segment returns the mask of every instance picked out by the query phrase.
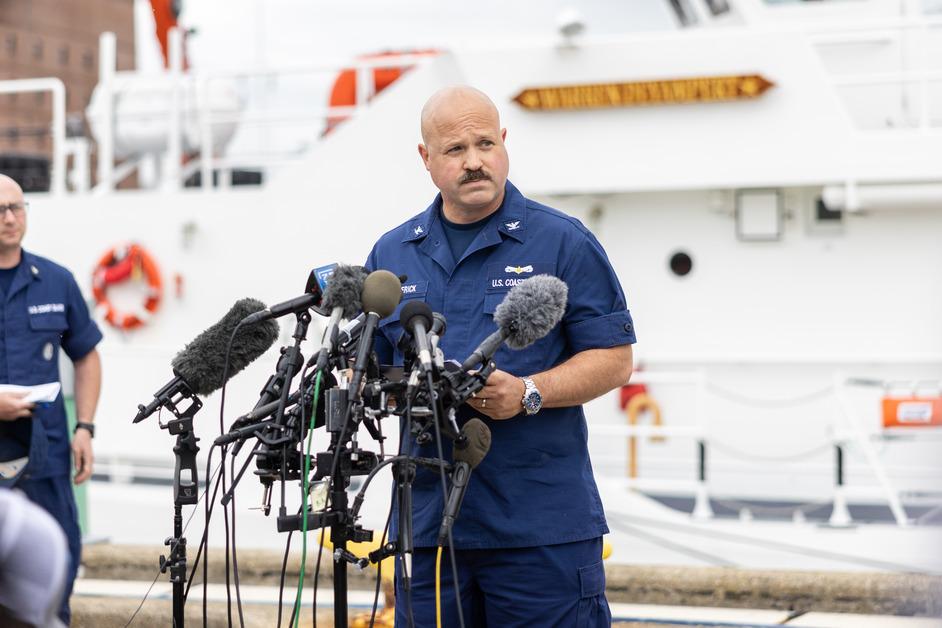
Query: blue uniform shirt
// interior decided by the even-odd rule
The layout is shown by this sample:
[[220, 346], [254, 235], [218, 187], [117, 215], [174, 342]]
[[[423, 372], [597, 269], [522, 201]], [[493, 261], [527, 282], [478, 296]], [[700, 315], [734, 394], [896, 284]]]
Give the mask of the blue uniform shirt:
[[[19, 268], [4, 298], [0, 298], [0, 373], [5, 373], [0, 384], [34, 385], [60, 381], [58, 362], [60, 348], [74, 361], [86, 356], [102, 338], [100, 330], [90, 317], [88, 309], [74, 278], [68, 270], [42, 257], [23, 251]], [[35, 405], [32, 421], [40, 421], [49, 442], [45, 468], [30, 470], [33, 478], [67, 475], [70, 470], [70, 440], [63, 397], [61, 393], [53, 403]], [[4, 432], [0, 432], [0, 439], [4, 438]]]
[[[494, 358], [498, 368], [520, 377], [548, 370], [583, 350], [635, 343], [635, 334], [623, 291], [600, 243], [578, 220], [526, 198], [508, 181], [503, 202], [458, 261], [453, 257], [440, 221], [441, 195], [424, 212], [382, 236], [369, 255], [367, 267], [408, 275], [403, 287], [403, 303], [420, 298], [446, 317], [447, 329], [440, 344], [446, 357], [463, 361], [483, 339], [496, 330], [492, 313], [514, 284], [536, 274], [551, 274], [567, 282], [569, 293], [563, 321], [545, 337], [520, 352], [502, 346]], [[587, 428], [582, 406], [546, 409], [533, 416], [521, 414], [509, 420], [495, 421], [464, 405], [459, 412], [459, 425], [476, 415], [485, 421], [493, 434], [490, 451], [473, 473], [452, 535], [456, 549], [539, 546], [597, 538], [608, 530], [587, 450]], [[414, 485], [414, 545], [435, 546], [443, 508], [439, 473], [419, 467]], [[398, 310], [381, 322], [374, 346], [383, 364], [402, 364], [402, 355], [395, 348], [402, 331]], [[412, 450], [422, 456], [436, 457], [435, 443], [418, 448]], [[445, 443], [446, 458], [451, 454], [450, 442]]]

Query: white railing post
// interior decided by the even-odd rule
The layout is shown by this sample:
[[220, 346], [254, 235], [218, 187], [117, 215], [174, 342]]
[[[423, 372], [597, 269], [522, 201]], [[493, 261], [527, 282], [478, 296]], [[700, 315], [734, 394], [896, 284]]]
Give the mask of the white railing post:
[[929, 25], [925, 22], [918, 31], [919, 35], [920, 57], [923, 67], [923, 72], [920, 84], [920, 100], [921, 104], [920, 115], [920, 127], [923, 132], [928, 132], [931, 126], [930, 119], [930, 101], [929, 78], [929, 71], [930, 67], [928, 51], [930, 47]]
[[864, 428], [860, 425], [856, 415], [846, 397], [844, 390], [845, 377], [841, 373], [835, 372], [833, 384], [835, 396], [837, 400], [839, 413], [843, 419], [846, 427], [855, 439], [883, 491], [888, 504], [897, 524], [902, 527], [910, 525], [910, 521], [903, 507], [898, 493], [892, 485], [881, 460]]
[[66, 193], [66, 96], [65, 87], [61, 80], [53, 78], [49, 87], [52, 94], [52, 123], [51, 127], [52, 141], [52, 173], [50, 190], [53, 195], [60, 195]]
[[169, 31], [168, 37], [169, 49], [169, 64], [168, 73], [170, 88], [170, 100], [167, 145], [163, 171], [163, 189], [171, 191], [179, 189], [181, 185], [180, 177], [182, 154], [182, 134], [181, 111], [183, 68], [183, 44], [182, 31], [178, 28], [174, 28]]
[[710, 502], [707, 481], [707, 474], [706, 467], [708, 454], [709, 456], [705, 406], [706, 400], [706, 377], [702, 368], [697, 371], [695, 390], [695, 422], [700, 435], [697, 441], [698, 449], [698, 476], [695, 503], [692, 516], [697, 519], [711, 519], [714, 515]]
[[100, 130], [97, 147], [97, 180], [96, 189], [106, 192], [110, 192], [113, 185], [114, 153], [114, 80], [116, 69], [116, 35], [110, 31], [100, 34], [99, 43], [99, 93], [103, 104], [98, 113], [101, 117], [99, 126]]
[[213, 143], [212, 112], [209, 106], [209, 79], [201, 76], [197, 82], [197, 96], [199, 104], [200, 152], [200, 165], [201, 189], [205, 192], [210, 192], [213, 188], [212, 174], [213, 170]]
[[368, 106], [373, 89], [373, 77], [374, 67], [359, 62], [356, 67], [356, 99], [355, 106], [357, 111], [360, 112]]

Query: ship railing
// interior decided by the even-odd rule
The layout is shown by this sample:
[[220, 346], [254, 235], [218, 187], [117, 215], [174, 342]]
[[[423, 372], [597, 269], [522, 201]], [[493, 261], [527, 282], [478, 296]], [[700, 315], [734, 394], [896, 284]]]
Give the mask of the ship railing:
[[900, 115], [886, 118], [883, 128], [858, 127], [866, 133], [899, 133], [913, 130], [926, 134], [942, 127], [942, 69], [938, 61], [942, 52], [942, 19], [924, 16], [891, 20], [875, 20], [849, 25], [805, 29], [810, 42], [818, 48], [867, 45], [882, 46], [895, 45], [899, 47], [899, 66], [897, 70], [831, 74], [830, 81], [844, 97], [845, 107], [852, 98], [847, 92], [855, 88], [878, 87], [898, 88], [897, 98]]
[[[833, 452], [833, 483], [830, 490], [832, 511], [828, 521], [834, 527], [849, 527], [853, 522], [847, 503], [848, 495], [878, 497], [886, 502], [897, 525], [903, 527], [911, 525], [898, 490], [894, 485], [875, 445], [882, 440], [906, 438], [942, 439], [942, 430], [922, 430], [917, 434], [910, 430], [867, 430], [848, 398], [847, 388], [859, 385], [861, 380], [847, 377], [843, 372], [835, 372], [831, 384], [818, 390], [785, 400], [750, 399], [723, 389], [710, 381], [703, 369], [687, 371], [638, 371], [632, 377], [632, 384], [678, 384], [693, 387], [694, 419], [691, 425], [655, 425], [645, 424], [623, 425], [589, 422], [590, 436], [608, 439], [619, 437], [627, 439], [672, 437], [691, 440], [697, 447], [694, 476], [686, 479], [647, 477], [606, 478], [606, 482], [615, 482], [630, 490], [694, 494], [694, 505], [691, 515], [697, 519], [709, 519], [715, 516], [710, 501], [723, 504], [724, 500], [711, 497], [708, 474], [708, 453], [715, 450], [751, 464], [760, 465], [795, 463], [819, 456], [829, 450]], [[838, 416], [827, 437], [804, 450], [783, 455], [747, 453], [727, 444], [711, 432], [707, 400], [710, 395], [758, 409], [774, 406], [795, 407], [822, 400], [834, 401]], [[876, 478], [876, 485], [846, 486], [845, 481], [846, 448], [851, 445], [862, 454], [866, 465]], [[805, 511], [823, 507], [826, 502], [816, 501], [786, 508], [798, 512], [795, 519], [802, 520]], [[760, 511], [761, 507], [739, 504], [741, 512]]]
[[21, 79], [0, 81], [0, 94], [35, 93], [50, 92], [52, 101], [51, 114], [52, 158], [51, 171], [50, 192], [58, 194], [65, 192], [66, 188], [66, 167], [68, 146], [66, 140], [66, 89], [64, 84], [58, 77]]
[[[162, 152], [160, 166], [161, 180], [157, 185], [165, 190], [179, 190], [192, 175], [200, 173], [200, 185], [205, 192], [213, 189], [213, 173], [219, 171], [221, 187], [230, 179], [232, 169], [241, 166], [262, 169], [300, 162], [308, 153], [309, 147], [321, 139], [313, 128], [329, 122], [354, 117], [368, 107], [375, 93], [374, 71], [378, 69], [408, 69], [430, 61], [429, 54], [398, 54], [394, 56], [333, 62], [274, 69], [266, 67], [229, 70], [184, 72], [183, 38], [179, 29], [172, 29], [169, 34], [168, 69], [158, 75], [162, 89], [169, 90], [169, 106], [166, 112], [143, 114], [150, 118], [159, 117], [166, 126], [166, 147]], [[307, 107], [302, 111], [212, 112], [207, 105], [211, 88], [215, 82], [254, 79], [276, 80], [287, 77], [336, 77], [340, 72], [354, 70], [356, 77], [355, 104], [350, 106]], [[98, 156], [96, 193], [108, 193], [143, 164], [144, 155], [127, 157], [119, 166], [115, 162], [115, 123], [135, 116], [114, 110], [121, 76], [116, 69], [116, 46], [114, 33], [103, 33], [100, 38], [99, 85], [101, 105], [97, 113], [103, 123], [97, 125], [97, 144]], [[238, 125], [238, 129], [256, 127], [268, 131], [289, 126], [310, 135], [310, 145], [300, 149], [257, 151], [250, 155], [214, 154], [215, 130], [223, 125]], [[204, 103], [196, 113], [196, 149], [185, 156], [184, 143], [184, 126], [188, 113], [184, 106], [184, 90], [191, 90], [197, 103]], [[90, 178], [90, 173], [80, 173], [75, 179]]]

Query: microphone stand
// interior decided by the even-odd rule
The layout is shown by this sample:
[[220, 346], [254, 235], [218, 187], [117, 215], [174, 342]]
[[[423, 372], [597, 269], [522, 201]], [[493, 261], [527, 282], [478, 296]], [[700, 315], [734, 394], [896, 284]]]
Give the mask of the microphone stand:
[[[160, 425], [160, 429], [167, 429], [169, 434], [177, 436], [173, 451], [175, 455], [175, 464], [173, 480], [174, 507], [173, 528], [173, 536], [166, 538], [164, 544], [170, 547], [169, 556], [161, 555], [159, 559], [160, 573], [166, 573], [169, 569], [172, 586], [172, 607], [174, 627], [183, 628], [184, 622], [185, 588], [187, 573], [186, 539], [183, 535], [182, 505], [196, 505], [199, 500], [198, 490], [199, 486], [196, 456], [199, 450], [197, 444], [198, 440], [193, 431], [193, 418], [202, 406], [202, 402], [187, 389], [179, 401], [168, 399], [165, 404], [176, 418]], [[175, 405], [184, 399], [189, 399], [191, 405], [181, 412]]]
[[[283, 426], [286, 407], [292, 380], [303, 364], [303, 356], [300, 350], [300, 345], [306, 338], [308, 326], [311, 320], [311, 314], [305, 310], [296, 314], [297, 322], [293, 336], [295, 343], [286, 349], [282, 357], [284, 364], [283, 382], [278, 407], [275, 413], [274, 422], [276, 426]], [[285, 484], [287, 476], [287, 451], [288, 443], [286, 438], [281, 445], [281, 499], [280, 516], [286, 516], [285, 495]], [[300, 431], [303, 435], [303, 425]]]

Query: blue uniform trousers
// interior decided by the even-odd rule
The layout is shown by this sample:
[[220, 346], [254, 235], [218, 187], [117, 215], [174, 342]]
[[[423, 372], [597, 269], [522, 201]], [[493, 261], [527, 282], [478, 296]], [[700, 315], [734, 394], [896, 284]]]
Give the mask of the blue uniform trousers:
[[25, 479], [19, 482], [16, 487], [24, 492], [30, 500], [44, 509], [59, 523], [67, 537], [70, 554], [69, 567], [59, 614], [60, 619], [68, 626], [71, 616], [69, 601], [81, 558], [81, 537], [76, 506], [70, 475], [61, 475], [36, 479]]
[[[598, 628], [611, 626], [611, 614], [605, 595], [605, 578], [601, 555], [602, 539], [538, 547], [455, 551], [465, 628]], [[397, 568], [396, 589], [396, 628], [407, 628], [410, 606], [416, 628], [435, 628], [435, 548], [416, 548], [413, 562], [413, 578], [411, 595], [402, 589], [401, 571]], [[447, 547], [443, 549], [441, 569], [442, 626], [451, 628], [459, 626], [449, 552]]]

